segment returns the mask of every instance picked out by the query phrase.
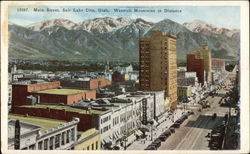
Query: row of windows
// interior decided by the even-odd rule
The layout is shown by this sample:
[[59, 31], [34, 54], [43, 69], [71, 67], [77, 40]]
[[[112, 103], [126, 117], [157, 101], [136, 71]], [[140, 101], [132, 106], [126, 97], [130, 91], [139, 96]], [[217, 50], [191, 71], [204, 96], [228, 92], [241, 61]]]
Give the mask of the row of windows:
[[111, 119], [111, 116], [110, 115], [106, 117], [101, 119], [101, 124], [106, 122], [107, 121]]
[[[53, 146], [55, 146], [55, 148], [58, 148], [60, 145], [60, 139], [61, 141], [61, 145], [65, 145], [65, 144], [75, 140], [74, 131], [74, 129], [72, 129], [67, 131], [60, 134], [59, 134], [54, 137], [50, 137], [49, 139], [45, 139], [44, 141], [40, 141], [38, 144], [38, 150], [42, 150], [43, 145], [44, 146], [43, 150], [53, 150]], [[53, 140], [55, 140], [55, 145], [53, 145]], [[66, 136], [66, 142], [65, 139], [65, 134]], [[48, 144], [49, 142], [49, 146]]]
[[114, 126], [119, 123], [119, 115], [117, 118], [116, 116], [113, 120], [113, 126]]
[[105, 127], [101, 129], [101, 134], [104, 133], [110, 129], [111, 129], [111, 125], [107, 125], [109, 126], [105, 126]]
[[[86, 147], [88, 148], [86, 150], [98, 150], [99, 146], [98, 145], [98, 141], [96, 141], [96, 142], [91, 144], [91, 147], [90, 145]], [[82, 149], [84, 150], [86, 149]]]

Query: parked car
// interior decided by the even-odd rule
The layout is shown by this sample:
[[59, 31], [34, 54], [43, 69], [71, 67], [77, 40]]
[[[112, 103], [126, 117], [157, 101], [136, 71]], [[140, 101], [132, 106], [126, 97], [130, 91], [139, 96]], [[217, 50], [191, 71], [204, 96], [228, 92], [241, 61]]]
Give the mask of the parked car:
[[193, 115], [195, 113], [192, 111], [188, 111], [188, 113], [187, 111], [188, 115]]
[[161, 140], [156, 140], [149, 145], [151, 145], [157, 148], [158, 149], [161, 145]]
[[171, 133], [175, 133], [175, 128], [174, 127], [170, 127], [170, 131]]
[[167, 137], [171, 136], [171, 133], [169, 129], [167, 130], [163, 133], [163, 134], [167, 136]]
[[158, 149], [154, 146], [150, 145], [144, 150], [156, 150]]
[[173, 126], [175, 127], [173, 128], [179, 128], [180, 127], [180, 123], [179, 122], [175, 122]]
[[162, 134], [163, 135], [161, 135], [157, 138], [162, 141], [166, 141], [166, 140], [168, 137], [167, 136]]

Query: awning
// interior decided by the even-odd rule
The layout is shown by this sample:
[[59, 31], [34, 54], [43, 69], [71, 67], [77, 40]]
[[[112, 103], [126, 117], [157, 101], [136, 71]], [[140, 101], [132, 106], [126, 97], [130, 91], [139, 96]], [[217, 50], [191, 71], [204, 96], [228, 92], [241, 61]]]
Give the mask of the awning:
[[110, 135], [109, 138], [110, 139], [112, 140], [112, 137]]
[[118, 138], [119, 138], [118, 132], [117, 131], [114, 133], [115, 135], [116, 140]]

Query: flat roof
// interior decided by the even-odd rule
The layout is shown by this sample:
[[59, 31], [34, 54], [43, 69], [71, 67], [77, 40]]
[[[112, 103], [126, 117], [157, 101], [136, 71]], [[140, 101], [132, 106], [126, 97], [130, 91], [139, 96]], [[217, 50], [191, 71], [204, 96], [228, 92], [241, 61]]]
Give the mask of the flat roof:
[[71, 89], [46, 89], [48, 90], [36, 91], [34, 92], [36, 93], [49, 94], [64, 95], [70, 95], [80, 93], [88, 91], [86, 90]]
[[24, 105], [19, 107], [32, 108], [38, 108], [47, 109], [45, 108], [56, 109], [61, 110], [65, 109], [67, 111], [72, 112], [76, 112], [82, 114], [100, 114], [105, 111], [93, 110], [87, 110], [78, 108], [70, 107], [72, 106], [56, 105], [41, 104], [38, 104], [34, 105]]
[[66, 123], [66, 121], [53, 119], [38, 117], [30, 116], [26, 117], [25, 115], [17, 114], [9, 114], [8, 117], [10, 119], [17, 120], [21, 120], [19, 121], [34, 125], [39, 126], [41, 127], [40, 132], [44, 132], [45, 131], [56, 127], [61, 124]]

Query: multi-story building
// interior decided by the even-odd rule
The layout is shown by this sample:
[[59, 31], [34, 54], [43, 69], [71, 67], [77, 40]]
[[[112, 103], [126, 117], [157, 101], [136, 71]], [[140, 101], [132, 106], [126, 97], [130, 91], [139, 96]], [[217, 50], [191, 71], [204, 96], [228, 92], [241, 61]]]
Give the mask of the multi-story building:
[[[212, 77], [211, 73], [212, 69], [211, 64], [211, 52], [208, 48], [207, 44], [203, 43], [200, 48], [200, 49], [193, 51], [192, 52], [192, 53], [187, 55], [187, 71], [190, 72], [196, 72], [198, 77], [199, 83], [205, 84], [204, 83], [205, 80], [208, 83], [212, 83]], [[205, 75], [204, 73], [205, 71]]]
[[[178, 73], [177, 79], [178, 91], [178, 98], [180, 102], [187, 102], [185, 101], [197, 102], [200, 100], [201, 96], [201, 92], [202, 88], [200, 83], [198, 83], [198, 79], [196, 75], [198, 73], [196, 72], [187, 72], [183, 70], [179, 70]], [[199, 67], [198, 65], [197, 67]]]
[[[103, 149], [110, 148], [110, 145], [116, 145], [125, 147], [136, 139], [136, 136], [140, 136], [142, 133], [138, 129], [143, 125], [147, 125], [150, 121], [154, 120], [158, 121], [162, 114], [166, 111], [164, 107], [165, 105], [164, 95], [164, 91], [149, 91], [145, 92], [139, 92], [129, 93], [121, 95], [111, 98], [99, 99], [91, 101], [81, 101], [70, 106], [69, 105], [51, 104], [47, 104], [25, 105], [15, 107], [12, 112], [16, 114], [20, 114], [24, 115], [41, 117], [46, 118], [68, 121], [74, 117], [79, 117], [78, 131], [85, 131], [92, 128], [98, 129], [100, 134], [101, 148]], [[79, 145], [77, 149], [88, 149], [88, 145], [87, 147]], [[89, 150], [92, 149], [92, 141]], [[81, 137], [81, 140], [84, 140], [84, 137]], [[79, 144], [85, 141], [79, 141]], [[93, 146], [96, 147], [96, 144]]]
[[37, 99], [36, 103], [44, 103], [61, 104], [59, 103], [66, 104], [72, 104], [77, 102], [81, 100], [91, 99], [95, 99], [96, 97], [96, 91], [94, 90], [88, 90], [68, 89], [62, 89], [60, 86], [60, 82], [45, 82], [42, 80], [32, 80], [34, 81], [30, 81], [12, 84], [12, 105], [14, 106], [18, 106], [22, 105], [29, 104], [29, 101], [27, 101], [27, 97], [29, 96], [33, 96]]
[[178, 98], [180, 102], [187, 102], [189, 97], [191, 96], [191, 86], [178, 86]]
[[108, 85], [111, 85], [111, 81], [108, 80], [103, 77], [98, 77], [100, 78], [81, 78], [77, 79], [63, 80], [59, 81], [61, 82], [61, 86], [71, 88], [83, 89], [88, 90], [95, 90], [95, 89], [104, 87]]
[[78, 139], [76, 144], [75, 145], [75, 150], [100, 150], [101, 147], [100, 142], [100, 134], [99, 130], [95, 129], [96, 128], [92, 128], [88, 130], [83, 132], [79, 132], [80, 136]]
[[[8, 131], [8, 149], [12, 149], [33, 150], [65, 150], [74, 149], [74, 145], [77, 139], [77, 125], [80, 119], [76, 118], [69, 122], [59, 120], [30, 116], [19, 115], [9, 114]], [[19, 124], [15, 124], [17, 120], [19, 120]], [[18, 131], [20, 133], [14, 133]]]
[[121, 72], [116, 71], [114, 73], [113, 71], [112, 78], [112, 82], [124, 82], [125, 80], [125, 75], [120, 73]]
[[222, 59], [213, 58], [212, 61], [212, 70], [214, 71], [225, 72], [225, 61], [226, 60]]
[[140, 38], [139, 43], [139, 60], [140, 64], [139, 69], [140, 90], [153, 91], [158, 91], [165, 90], [165, 97], [169, 99], [169, 103], [166, 103], [166, 107], [171, 107], [172, 111], [176, 109], [177, 99], [177, 76], [176, 53], [176, 37], [171, 35], [167, 35], [161, 31], [152, 31], [149, 37]]
[[197, 59], [195, 55], [193, 54], [187, 54], [187, 71], [190, 72], [196, 72], [197, 78], [198, 78], [198, 82], [202, 84], [203, 85], [205, 80], [205, 76], [204, 61], [203, 59]]

